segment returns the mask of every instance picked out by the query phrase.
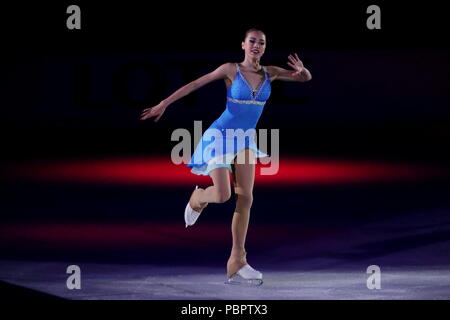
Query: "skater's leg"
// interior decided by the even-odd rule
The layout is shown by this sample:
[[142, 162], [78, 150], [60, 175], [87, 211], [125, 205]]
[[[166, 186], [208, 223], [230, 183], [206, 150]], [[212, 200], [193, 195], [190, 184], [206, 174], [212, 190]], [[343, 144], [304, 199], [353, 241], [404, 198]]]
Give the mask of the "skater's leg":
[[[234, 165], [234, 171], [233, 175], [234, 179], [234, 187], [236, 198], [236, 206], [231, 225], [233, 243], [230, 257], [227, 263], [227, 274], [229, 278], [232, 275], [247, 263], [246, 257], [245, 244], [246, 236], [249, 222], [250, 210], [253, 200], [253, 190], [255, 170], [254, 152], [250, 149], [245, 149], [237, 158]], [[245, 156], [246, 158], [245, 162], [239, 159], [239, 156]]]
[[230, 198], [231, 194], [230, 180], [229, 173], [229, 169], [225, 167], [220, 167], [212, 170], [209, 174], [213, 181], [213, 185], [206, 188], [207, 189], [200, 188], [196, 189], [192, 194], [190, 201], [191, 207], [195, 210], [199, 212], [209, 203], [222, 203], [226, 201]]

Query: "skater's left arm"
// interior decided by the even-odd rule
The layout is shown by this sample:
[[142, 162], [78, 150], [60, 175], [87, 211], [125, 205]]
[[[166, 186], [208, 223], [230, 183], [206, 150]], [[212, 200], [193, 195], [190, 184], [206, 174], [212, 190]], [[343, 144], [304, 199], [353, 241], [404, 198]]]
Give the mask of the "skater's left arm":
[[286, 63], [294, 70], [288, 70], [280, 67], [274, 66], [268, 66], [269, 73], [272, 80], [295, 81], [304, 82], [309, 81], [313, 78], [310, 72], [307, 68], [305, 68], [302, 62], [295, 53], [295, 57], [291, 55], [287, 58], [290, 60]]

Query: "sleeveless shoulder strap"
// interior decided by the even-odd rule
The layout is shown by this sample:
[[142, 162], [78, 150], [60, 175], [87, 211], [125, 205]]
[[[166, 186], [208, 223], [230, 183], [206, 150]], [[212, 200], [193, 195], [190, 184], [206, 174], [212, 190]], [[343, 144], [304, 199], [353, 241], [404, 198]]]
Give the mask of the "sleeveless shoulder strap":
[[268, 79], [270, 83], [270, 75], [269, 72], [268, 72], [266, 67], [264, 66], [263, 65], [263, 69], [265, 73], [266, 77], [266, 79]]
[[236, 64], [237, 72], [240, 72], [239, 64], [237, 62]]

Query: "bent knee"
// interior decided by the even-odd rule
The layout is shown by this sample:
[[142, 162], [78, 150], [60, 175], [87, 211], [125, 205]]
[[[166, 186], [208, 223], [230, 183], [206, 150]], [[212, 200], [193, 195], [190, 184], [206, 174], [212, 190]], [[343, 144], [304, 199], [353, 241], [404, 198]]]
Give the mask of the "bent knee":
[[222, 203], [227, 201], [230, 199], [231, 195], [231, 190], [229, 189], [217, 189], [216, 194], [216, 200], [218, 203]]

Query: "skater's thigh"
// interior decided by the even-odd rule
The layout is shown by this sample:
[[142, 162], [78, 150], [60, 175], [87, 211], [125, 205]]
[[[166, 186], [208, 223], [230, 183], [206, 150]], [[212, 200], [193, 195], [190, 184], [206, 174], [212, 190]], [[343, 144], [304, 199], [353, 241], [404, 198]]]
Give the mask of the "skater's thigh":
[[228, 194], [231, 192], [230, 181], [229, 173], [229, 169], [225, 167], [220, 167], [212, 170], [209, 174], [213, 181], [214, 187], [216, 187], [220, 193], [221, 190], [222, 191]]
[[239, 163], [239, 161], [235, 161], [233, 165], [234, 172], [233, 176], [235, 193], [238, 194], [250, 196], [253, 190], [255, 173], [254, 152], [250, 149], [246, 149], [242, 151], [243, 155], [245, 154], [246, 159], [250, 159], [250, 161], [246, 161], [243, 163]]

